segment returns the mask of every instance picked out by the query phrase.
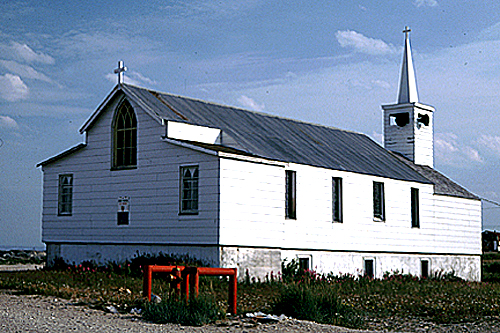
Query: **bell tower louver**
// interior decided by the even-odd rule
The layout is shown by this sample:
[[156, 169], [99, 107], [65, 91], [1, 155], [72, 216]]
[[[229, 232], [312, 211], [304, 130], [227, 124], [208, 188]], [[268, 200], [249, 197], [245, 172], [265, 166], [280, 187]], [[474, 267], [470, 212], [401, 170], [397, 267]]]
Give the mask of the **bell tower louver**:
[[403, 55], [397, 104], [386, 105], [382, 105], [384, 121], [384, 147], [389, 150], [400, 153], [417, 164], [433, 167], [433, 149], [434, 145], [433, 140], [433, 117], [434, 107], [419, 103], [416, 80], [413, 64], [409, 36], [410, 29], [407, 26], [404, 31], [405, 35], [405, 43]]

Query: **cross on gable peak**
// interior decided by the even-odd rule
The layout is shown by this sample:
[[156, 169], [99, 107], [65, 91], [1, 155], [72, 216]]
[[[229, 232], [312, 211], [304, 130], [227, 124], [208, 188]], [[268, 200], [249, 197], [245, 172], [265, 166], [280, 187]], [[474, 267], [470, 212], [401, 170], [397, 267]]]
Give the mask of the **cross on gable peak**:
[[124, 76], [124, 72], [127, 71], [127, 67], [124, 66], [124, 62], [120, 60], [118, 63], [118, 69], [117, 67], [114, 71], [114, 73], [118, 75], [118, 84], [122, 84], [123, 82]]

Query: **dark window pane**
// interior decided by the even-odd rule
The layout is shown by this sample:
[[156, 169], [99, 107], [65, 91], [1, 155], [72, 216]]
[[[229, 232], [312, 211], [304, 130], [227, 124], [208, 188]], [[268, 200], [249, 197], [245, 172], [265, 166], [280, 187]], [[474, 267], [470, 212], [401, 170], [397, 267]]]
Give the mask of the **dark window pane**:
[[291, 219], [296, 219], [296, 171], [286, 170], [286, 175], [285, 173], [286, 178], [285, 201], [285, 217]]
[[374, 278], [374, 260], [372, 259], [365, 259], [365, 276], [372, 278]]
[[332, 177], [332, 217], [334, 222], [342, 222], [342, 178], [338, 178], [334, 177], [333, 179]]
[[373, 182], [373, 207], [374, 217], [383, 220], [385, 220], [385, 216], [384, 189], [384, 184], [380, 182]]
[[115, 116], [114, 139], [114, 167], [131, 166], [135, 166], [137, 162], [137, 123], [135, 115], [132, 108], [126, 100], [119, 108]]
[[419, 215], [419, 189], [415, 188], [411, 188], [411, 219], [412, 227], [417, 228], [421, 227], [420, 226]]

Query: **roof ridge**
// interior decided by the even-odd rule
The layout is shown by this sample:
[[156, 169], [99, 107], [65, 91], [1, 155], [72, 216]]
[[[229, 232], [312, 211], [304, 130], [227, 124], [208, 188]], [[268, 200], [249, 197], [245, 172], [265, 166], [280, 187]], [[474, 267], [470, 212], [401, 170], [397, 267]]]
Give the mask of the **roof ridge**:
[[210, 105], [233, 109], [239, 111], [247, 112], [267, 117], [281, 119], [288, 121], [330, 129], [335, 130], [361, 135], [367, 136], [366, 134], [358, 132], [352, 130], [342, 129], [337, 127], [325, 125], [308, 121], [302, 120], [276, 115], [269, 113], [259, 111], [249, 110], [241, 107], [224, 104], [216, 102], [202, 100], [201, 98], [190, 97], [178, 94], [163, 92], [134, 85], [128, 84], [121, 84], [123, 85], [130, 86], [134, 88], [145, 90], [153, 94], [166, 95], [173, 97], [185, 99], [205, 104]]

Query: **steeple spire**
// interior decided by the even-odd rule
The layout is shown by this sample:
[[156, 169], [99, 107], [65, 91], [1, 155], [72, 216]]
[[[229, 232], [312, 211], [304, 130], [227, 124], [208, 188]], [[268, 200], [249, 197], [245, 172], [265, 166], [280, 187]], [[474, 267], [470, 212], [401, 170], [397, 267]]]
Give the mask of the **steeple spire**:
[[405, 35], [405, 43], [403, 57], [402, 67], [401, 71], [399, 91], [398, 100], [398, 104], [411, 103], [418, 102], [418, 95], [417, 90], [416, 79], [413, 64], [409, 36], [410, 28], [406, 26], [404, 31]]

